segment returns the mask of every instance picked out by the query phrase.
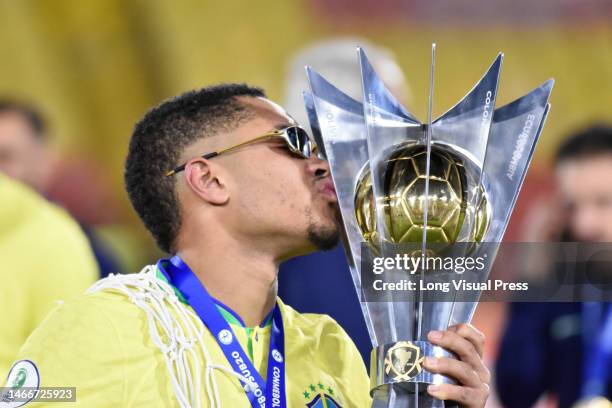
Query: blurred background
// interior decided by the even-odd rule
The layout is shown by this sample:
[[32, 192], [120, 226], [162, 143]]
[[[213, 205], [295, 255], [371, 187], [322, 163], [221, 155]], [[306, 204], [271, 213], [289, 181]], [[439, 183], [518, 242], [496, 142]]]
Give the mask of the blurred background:
[[[551, 77], [557, 80], [551, 98], [552, 108], [506, 238], [521, 241], [529, 206], [552, 191], [550, 160], [560, 141], [574, 130], [594, 122], [612, 120], [612, 2], [606, 0], [333, 0], [234, 1], [56, 0], [0, 0], [0, 99], [9, 98], [34, 106], [47, 121], [47, 143], [54, 160], [47, 183], [49, 196], [67, 208], [81, 223], [90, 226], [119, 271], [136, 271], [161, 256], [131, 208], [123, 188], [123, 164], [132, 127], [148, 108], [177, 93], [219, 82], [245, 82], [265, 88], [270, 98], [284, 105], [298, 118], [305, 117], [299, 98], [307, 83], [299, 83], [302, 63], [310, 63], [333, 82], [341, 64], [357, 64], [354, 47], [360, 45], [375, 55], [374, 65], [410, 111], [420, 118], [426, 118], [431, 42], [438, 43], [434, 118], [450, 108], [470, 90], [501, 50], [505, 54], [497, 107], [516, 99]], [[486, 361], [493, 366], [504, 319], [504, 304], [480, 304], [475, 324], [488, 334]], [[337, 317], [365, 352], [363, 323], [355, 308], [356, 298], [346, 275], [346, 292], [332, 300], [339, 308]], [[296, 300], [296, 308], [317, 312], [317, 306]], [[319, 282], [307, 291], [316, 299], [327, 295], [315, 292], [324, 284]], [[307, 289], [286, 287], [287, 297]], [[320, 261], [332, 272], [344, 266]], [[316, 52], [320, 44], [331, 44], [329, 49]], [[488, 404], [498, 406], [494, 397]]]

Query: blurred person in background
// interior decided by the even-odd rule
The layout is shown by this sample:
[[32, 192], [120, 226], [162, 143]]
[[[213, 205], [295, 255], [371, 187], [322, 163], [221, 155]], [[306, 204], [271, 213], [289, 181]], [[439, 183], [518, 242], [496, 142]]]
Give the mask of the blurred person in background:
[[112, 272], [119, 273], [122, 269], [118, 258], [107, 244], [96, 233], [94, 226], [112, 221], [113, 217], [113, 202], [109, 193], [105, 192], [104, 184], [94, 168], [83, 160], [66, 159], [55, 154], [48, 145], [45, 120], [33, 107], [19, 102], [8, 100], [0, 100], [0, 170], [9, 176], [30, 186], [51, 201], [65, 208], [78, 221], [90, 242], [102, 277]]
[[[87, 294], [58, 308], [39, 326], [21, 351], [17, 368], [29, 369], [42, 386], [76, 386], [79, 405], [85, 407], [161, 406], [294, 407], [315, 406], [370, 407], [369, 378], [362, 359], [347, 333], [330, 316], [298, 313], [277, 297], [278, 266], [283, 260], [318, 249], [330, 249], [337, 244], [339, 233], [337, 200], [326, 162], [318, 158], [314, 142], [280, 106], [269, 100], [261, 89], [241, 84], [223, 84], [188, 92], [164, 102], [147, 112], [134, 129], [125, 166], [125, 185], [133, 207], [162, 250], [175, 255], [144, 268], [140, 273], [108, 277], [98, 282]], [[457, 383], [429, 387], [428, 392], [438, 398], [455, 400], [467, 407], [484, 407], [490, 376], [481, 359], [485, 337], [470, 325], [458, 325], [441, 332], [431, 331], [428, 340], [458, 355], [459, 359], [429, 358], [422, 363], [428, 370], [455, 378]], [[9, 382], [19, 377], [15, 368], [9, 374]]]
[[368, 57], [389, 90], [401, 101], [406, 104], [412, 101], [412, 93], [394, 54], [391, 50], [373, 43], [365, 38], [355, 37], [338, 37], [323, 40], [309, 45], [298, 51], [290, 58], [287, 67], [287, 75], [285, 87], [285, 104], [288, 110], [296, 119], [297, 123], [309, 124], [304, 105], [302, 92], [310, 90], [305, 71], [305, 66], [310, 66], [342, 91], [357, 101], [363, 101], [361, 73], [357, 55], [357, 47], [363, 48], [367, 51]]
[[[561, 408], [570, 407], [580, 402], [599, 401], [602, 407], [611, 407], [612, 390], [612, 305], [608, 303], [512, 303], [496, 366], [496, 385], [500, 400], [507, 408], [525, 408], [533, 406], [541, 396], [552, 396]], [[558, 150], [555, 161], [558, 195], [532, 213], [530, 230], [538, 236], [529, 236], [527, 241], [549, 241], [612, 242], [612, 125], [597, 125], [576, 133], [567, 139]]]
[[[279, 293], [287, 303], [302, 312], [329, 314], [343, 327], [355, 342], [367, 364], [369, 360], [371, 345], [344, 251], [341, 245], [330, 251], [321, 251], [305, 256], [294, 258], [281, 265], [279, 277]], [[346, 94], [358, 101], [362, 101], [362, 83], [356, 48], [360, 46], [367, 50], [370, 60], [387, 86], [400, 101], [409, 102], [411, 98], [411, 92], [393, 53], [362, 38], [341, 37], [317, 42], [297, 52], [289, 62], [285, 98], [288, 112], [300, 123], [309, 124], [302, 96], [302, 91], [310, 91], [304, 67], [309, 65]]]
[[[96, 280], [99, 274], [95, 259], [85, 236], [77, 224], [65, 211], [50, 203], [30, 188], [0, 172], [0, 257], [3, 263], [0, 273], [0, 310], [2, 314], [0, 329], [0, 373], [6, 374], [25, 340], [52, 308], [56, 301], [68, 299], [81, 293]], [[26, 178], [30, 173], [18, 165], [14, 165], [11, 169], [14, 175], [22, 171]]]

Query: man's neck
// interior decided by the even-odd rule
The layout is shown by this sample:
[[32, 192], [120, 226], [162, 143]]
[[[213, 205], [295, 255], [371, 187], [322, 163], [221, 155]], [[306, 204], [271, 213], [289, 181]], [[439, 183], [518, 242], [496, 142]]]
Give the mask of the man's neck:
[[272, 257], [225, 245], [217, 250], [208, 245], [205, 252], [196, 247], [183, 249], [177, 253], [190, 267], [212, 296], [226, 305], [239, 315], [248, 327], [253, 327], [262, 323], [265, 318], [275, 305], [277, 294], [277, 281], [278, 265]]

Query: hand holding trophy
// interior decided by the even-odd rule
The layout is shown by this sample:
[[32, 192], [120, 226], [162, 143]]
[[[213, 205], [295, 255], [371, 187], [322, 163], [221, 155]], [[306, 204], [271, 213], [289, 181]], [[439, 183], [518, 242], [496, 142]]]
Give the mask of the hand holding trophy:
[[[315, 139], [329, 162], [342, 216], [347, 257], [372, 344], [370, 372], [373, 407], [407, 407], [451, 405], [453, 401], [462, 405], [468, 400], [484, 402], [489, 373], [481, 362], [483, 336], [469, 324], [478, 302], [478, 294], [466, 297], [450, 285], [443, 295], [423, 288], [444, 286], [453, 278], [437, 264], [428, 262], [442, 255], [486, 260], [480, 268], [461, 273], [463, 280], [477, 284], [486, 280], [510, 217], [549, 109], [548, 100], [554, 81], [549, 80], [528, 94], [503, 107], [494, 109], [502, 58], [500, 54], [480, 81], [459, 103], [437, 119], [432, 120], [435, 44], [433, 49], [427, 123], [421, 123], [394, 98], [374, 71], [362, 49], [357, 50], [362, 73], [363, 103], [350, 98], [311, 69], [306, 69], [312, 93], [303, 94]], [[411, 273], [396, 267], [388, 273], [399, 278], [409, 290], [381, 290], [376, 287], [372, 264], [373, 257], [391, 258], [402, 255], [420, 259], [419, 267]]]

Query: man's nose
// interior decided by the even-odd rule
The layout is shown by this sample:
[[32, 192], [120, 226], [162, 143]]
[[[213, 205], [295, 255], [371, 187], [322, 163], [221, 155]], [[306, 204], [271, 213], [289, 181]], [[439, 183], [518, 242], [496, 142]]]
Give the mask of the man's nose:
[[307, 168], [308, 173], [316, 177], [325, 177], [329, 176], [330, 172], [329, 166], [328, 162], [319, 158], [315, 156], [308, 159]]

